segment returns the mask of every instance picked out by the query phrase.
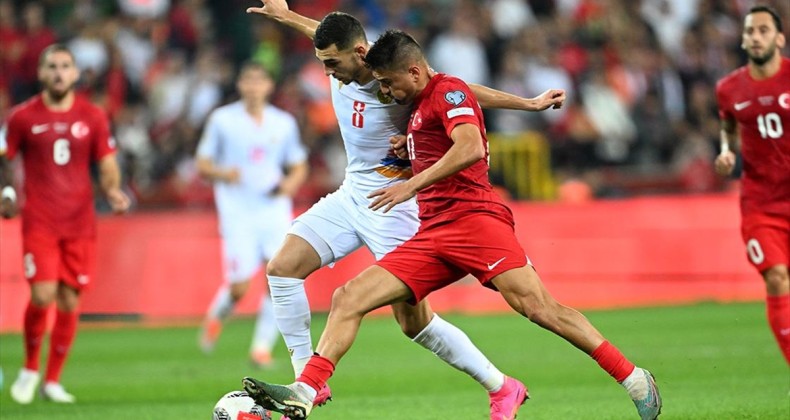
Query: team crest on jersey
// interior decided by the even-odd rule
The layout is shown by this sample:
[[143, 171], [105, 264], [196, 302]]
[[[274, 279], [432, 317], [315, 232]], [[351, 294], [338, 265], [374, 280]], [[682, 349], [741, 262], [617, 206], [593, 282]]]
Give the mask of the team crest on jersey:
[[455, 106], [457, 106], [464, 102], [466, 98], [466, 94], [464, 92], [456, 90], [456, 91], [447, 92], [444, 97], [447, 102]]
[[780, 95], [778, 99], [778, 104], [784, 109], [790, 109], [790, 93], [786, 92]]
[[77, 121], [72, 124], [70, 129], [72, 136], [78, 139], [86, 136], [89, 134], [90, 130], [87, 124], [81, 121]]
[[378, 90], [376, 94], [378, 99], [380, 103], [385, 104], [390, 104], [393, 102], [393, 98], [381, 92], [381, 90]]
[[774, 96], [762, 96], [758, 98], [758, 100], [762, 106], [768, 106], [771, 105], [774, 101]]
[[420, 128], [422, 124], [423, 121], [421, 115], [419, 111], [415, 111], [412, 117], [411, 121], [411, 125], [412, 129], [416, 130]]

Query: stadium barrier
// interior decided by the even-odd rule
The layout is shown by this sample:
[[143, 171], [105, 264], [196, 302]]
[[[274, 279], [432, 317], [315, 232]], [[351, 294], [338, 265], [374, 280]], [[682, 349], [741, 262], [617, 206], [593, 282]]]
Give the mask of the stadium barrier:
[[491, 168], [490, 174], [492, 181], [504, 187], [513, 197], [518, 199], [549, 200], [554, 199], [556, 194], [556, 184], [551, 168], [550, 148], [546, 139], [539, 132], [526, 132], [515, 135], [507, 135], [492, 133], [488, 135], [489, 143], [489, 161]]
[[[517, 235], [550, 291], [563, 303], [582, 309], [667, 305], [707, 301], [751, 301], [763, 299], [763, 282], [746, 261], [740, 237], [737, 196], [732, 195], [656, 197], [576, 204], [511, 202], [517, 222]], [[204, 313], [220, 280], [221, 267], [216, 219], [211, 212], [133, 213], [122, 217], [101, 217], [99, 221], [97, 271], [92, 287], [84, 295], [82, 310], [84, 314], [154, 320], [195, 319]], [[22, 271], [19, 219], [0, 221], [0, 331], [19, 331], [29, 292]], [[431, 304], [439, 312], [474, 312], [507, 311], [508, 307], [497, 293], [481, 288], [474, 279], [467, 278], [431, 296]], [[320, 269], [306, 283], [311, 306], [319, 312], [329, 308], [332, 291], [374, 261], [366, 250], [360, 250], [330, 268]], [[251, 293], [242, 301], [238, 312], [248, 314], [255, 312], [263, 281], [256, 281]]]

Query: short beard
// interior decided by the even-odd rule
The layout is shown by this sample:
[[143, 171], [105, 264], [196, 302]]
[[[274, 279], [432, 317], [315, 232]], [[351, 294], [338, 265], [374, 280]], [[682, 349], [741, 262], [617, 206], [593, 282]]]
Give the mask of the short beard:
[[766, 53], [761, 56], [757, 56], [749, 55], [749, 60], [756, 65], [761, 66], [773, 59], [776, 53], [776, 47], [771, 47]]
[[49, 88], [46, 88], [46, 91], [49, 97], [55, 102], [59, 102], [63, 100], [68, 94], [74, 90], [76, 83], [72, 83], [71, 85], [61, 91]]

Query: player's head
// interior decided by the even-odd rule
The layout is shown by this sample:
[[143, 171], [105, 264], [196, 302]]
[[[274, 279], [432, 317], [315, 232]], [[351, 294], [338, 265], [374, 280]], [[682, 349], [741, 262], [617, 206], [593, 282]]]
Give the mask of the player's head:
[[314, 39], [314, 45], [317, 58], [323, 63], [325, 72], [346, 84], [359, 80], [361, 74], [367, 71], [362, 60], [366, 53], [369, 45], [362, 24], [355, 18], [348, 14], [340, 12], [332, 12], [324, 17], [316, 29]]
[[782, 32], [782, 23], [779, 14], [773, 9], [767, 6], [756, 6], [751, 8], [745, 17], [742, 38], [742, 48], [746, 51], [750, 61], [758, 65], [762, 65], [770, 61], [778, 54], [778, 50], [784, 47], [786, 41], [785, 36]]
[[274, 88], [274, 82], [265, 68], [261, 63], [253, 61], [247, 61], [241, 65], [237, 80], [237, 89], [241, 97], [242, 101], [260, 104], [267, 101], [269, 96]]
[[365, 57], [365, 62], [373, 72], [373, 76], [379, 81], [382, 93], [393, 98], [398, 103], [402, 104], [410, 102], [422, 89], [426, 80], [428, 68], [421, 48], [415, 39], [403, 31], [397, 30], [388, 30], [378, 38]]
[[71, 51], [65, 46], [61, 44], [53, 44], [45, 48], [39, 57], [38, 72], [38, 78], [43, 87], [44, 91], [54, 100], [59, 101], [72, 92], [79, 78], [79, 70], [77, 69], [74, 57]]

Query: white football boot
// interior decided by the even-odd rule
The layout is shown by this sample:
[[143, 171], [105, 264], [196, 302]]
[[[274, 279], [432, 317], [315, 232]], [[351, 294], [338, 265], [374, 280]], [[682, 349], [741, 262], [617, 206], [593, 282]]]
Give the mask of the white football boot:
[[68, 393], [60, 383], [50, 382], [46, 382], [41, 391], [44, 398], [46, 400], [57, 403], [63, 403], [70, 404], [75, 402], [76, 398], [72, 394]]
[[10, 389], [10, 392], [13, 400], [20, 404], [28, 404], [32, 402], [34, 398], [36, 389], [40, 379], [40, 374], [36, 371], [30, 370], [25, 368], [21, 368], [19, 374]]

